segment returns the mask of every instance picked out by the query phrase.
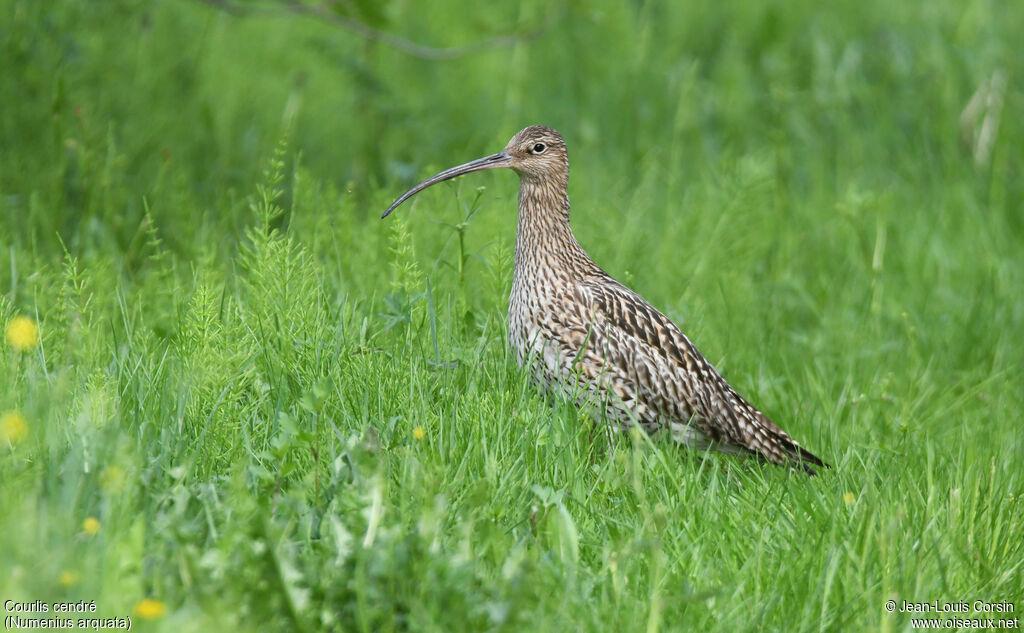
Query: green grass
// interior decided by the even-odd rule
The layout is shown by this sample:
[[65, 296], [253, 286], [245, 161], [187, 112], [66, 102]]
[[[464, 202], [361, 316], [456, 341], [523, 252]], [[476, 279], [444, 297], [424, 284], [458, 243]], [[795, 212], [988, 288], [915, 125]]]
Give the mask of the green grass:
[[[24, 439], [0, 445], [0, 598], [19, 601], [95, 600], [101, 617], [127, 616], [147, 596], [168, 608], [142, 630], [353, 631], [905, 631], [911, 616], [885, 612], [884, 601], [1009, 601], [1024, 610], [1021, 411], [1024, 407], [1024, 110], [1023, 5], [996, 2], [816, 3], [553, 3], [530, 0], [488, 8], [447, 0], [428, 12], [405, 1], [347, 4], [372, 26], [431, 46], [458, 46], [541, 29], [517, 42], [443, 61], [420, 59], [317, 18], [270, 10], [237, 16], [200, 3], [0, 1], [0, 325], [25, 314], [39, 323], [40, 345], [22, 352], [0, 341], [0, 411], [17, 411], [29, 426]], [[381, 223], [378, 215], [408, 184], [437, 170], [497, 150], [521, 127], [534, 122], [559, 128], [571, 147], [574, 230], [596, 261], [673, 318], [740, 391], [834, 468], [814, 478], [735, 457], [682, 451], [661, 437], [606, 433], [569, 404], [540, 397], [507, 351], [505, 312], [511, 277], [516, 178], [510, 173], [477, 174], [426, 192]], [[982, 124], [960, 119], [975, 90], [1001, 73], [1005, 80], [999, 129], [979, 162], [971, 138]]]

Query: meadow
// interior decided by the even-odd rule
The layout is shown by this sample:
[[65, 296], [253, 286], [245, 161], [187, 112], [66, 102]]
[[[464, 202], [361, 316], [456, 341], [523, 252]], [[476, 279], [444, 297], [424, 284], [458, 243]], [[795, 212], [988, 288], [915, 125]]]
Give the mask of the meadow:
[[[957, 617], [1019, 618], [1024, 607], [1024, 440], [1024, 178], [1023, 4], [986, 1], [684, 3], [522, 0], [515, 3], [326, 2], [0, 0], [0, 599], [14, 603], [96, 601], [96, 617], [128, 617], [144, 631], [910, 631], [912, 614], [888, 611], [885, 602], [1010, 604], [1009, 613], [956, 613]], [[529, 123], [554, 126], [569, 142], [573, 230], [595, 261], [672, 318], [736, 388], [832, 467], [815, 478], [752, 460], [682, 450], [660, 435], [608, 434], [571, 404], [539, 394], [508, 352], [506, 314], [512, 272], [517, 178], [508, 172], [474, 174], [424, 192], [382, 222], [379, 214], [412, 183], [445, 168], [498, 150]]]

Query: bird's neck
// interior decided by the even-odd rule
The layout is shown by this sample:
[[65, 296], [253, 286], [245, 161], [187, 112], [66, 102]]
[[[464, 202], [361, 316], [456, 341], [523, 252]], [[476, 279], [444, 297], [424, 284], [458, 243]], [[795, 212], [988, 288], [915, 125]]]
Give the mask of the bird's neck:
[[567, 272], [585, 273], [587, 268], [594, 265], [572, 234], [569, 221], [570, 205], [567, 190], [567, 178], [542, 180], [532, 179], [524, 175], [521, 179], [518, 198], [519, 208], [515, 255], [515, 276], [532, 275], [548, 268], [557, 268]]

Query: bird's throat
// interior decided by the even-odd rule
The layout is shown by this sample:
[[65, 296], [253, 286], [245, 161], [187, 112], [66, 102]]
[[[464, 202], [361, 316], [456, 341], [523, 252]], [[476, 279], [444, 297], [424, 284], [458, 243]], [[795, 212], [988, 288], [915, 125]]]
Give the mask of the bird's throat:
[[565, 182], [558, 182], [554, 180], [534, 180], [523, 177], [519, 189], [519, 205], [515, 255], [516, 270], [528, 275], [539, 274], [542, 270], [553, 266], [567, 269], [580, 268], [592, 263], [573, 235], [569, 221], [570, 205]]

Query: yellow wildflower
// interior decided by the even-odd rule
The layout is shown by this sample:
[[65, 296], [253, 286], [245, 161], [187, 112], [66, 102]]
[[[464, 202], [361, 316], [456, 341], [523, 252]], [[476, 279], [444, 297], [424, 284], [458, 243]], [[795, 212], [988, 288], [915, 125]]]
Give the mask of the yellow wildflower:
[[39, 334], [38, 327], [35, 321], [29, 317], [23, 316], [17, 316], [10, 320], [6, 329], [6, 338], [11, 347], [17, 351], [24, 351], [33, 348], [37, 345]]
[[852, 505], [856, 499], [856, 495], [852, 492], [848, 492], [843, 496], [843, 500], [846, 505]]
[[7, 411], [0, 418], [0, 440], [5, 440], [11, 444], [14, 444], [25, 438], [28, 432], [28, 427], [25, 419], [22, 415], [15, 411]]
[[412, 432], [414, 439], [419, 440], [423, 440], [425, 436], [425, 431], [422, 427], [416, 426]]
[[58, 575], [57, 582], [63, 587], [67, 588], [77, 583], [79, 579], [79, 575], [76, 571], [64, 570]]
[[136, 603], [134, 607], [134, 613], [140, 618], [148, 620], [158, 619], [164, 615], [166, 611], [166, 606], [164, 602], [157, 600], [146, 598]]
[[91, 535], [96, 535], [99, 531], [101, 526], [99, 520], [94, 517], [87, 517], [83, 522], [83, 530], [87, 533]]

